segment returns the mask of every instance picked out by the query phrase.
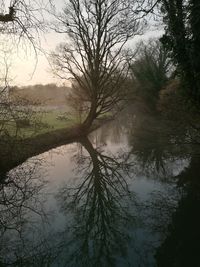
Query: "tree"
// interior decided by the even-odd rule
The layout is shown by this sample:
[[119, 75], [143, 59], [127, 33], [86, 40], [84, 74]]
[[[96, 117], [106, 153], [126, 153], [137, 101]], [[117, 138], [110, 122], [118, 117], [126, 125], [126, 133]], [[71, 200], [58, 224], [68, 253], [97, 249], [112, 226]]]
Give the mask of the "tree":
[[134, 90], [136, 91], [136, 95], [141, 98], [145, 103], [145, 104], [154, 109], [156, 108], [156, 104], [159, 97], [159, 92], [166, 84], [172, 72], [173, 67], [168, 55], [168, 53], [159, 40], [154, 40], [152, 39], [147, 42], [149, 43], [140, 42], [138, 45], [138, 54], [136, 58], [130, 67], [130, 73], [132, 78]]
[[199, 104], [200, 102], [200, 55], [199, 51], [200, 41], [200, 9], [199, 0], [148, 0], [146, 1], [140, 1], [140, 7], [137, 11], [142, 13], [145, 18], [149, 14], [154, 14], [157, 20], [158, 19], [162, 18], [165, 26], [165, 32], [161, 40], [162, 42], [171, 54], [171, 58], [172, 58], [177, 68], [177, 73], [181, 79], [182, 83], [182, 86], [186, 92], [189, 99], [194, 101]]
[[[9, 67], [7, 63], [7, 58], [5, 61], [5, 56], [9, 55], [10, 56], [22, 40], [31, 44], [31, 48], [33, 48], [37, 57], [37, 51], [39, 47], [40, 38], [40, 32], [44, 30], [46, 25], [43, 15], [45, 9], [47, 9], [49, 2], [51, 5], [51, 0], [41, 0], [43, 1], [36, 0], [32, 1], [28, 0], [2, 0], [0, 6], [0, 26], [1, 50], [0, 59], [1, 69], [5, 69], [5, 75], [0, 77], [0, 94], [5, 91], [8, 87], [8, 76]], [[26, 49], [27, 47], [27, 43], [23, 44], [20, 48]]]
[[200, 55], [199, 51], [200, 43], [200, 6], [198, 0], [161, 0], [161, 11], [164, 16], [164, 22], [166, 26], [164, 35], [161, 39], [163, 43], [171, 53], [173, 59], [177, 66], [177, 71], [181, 77], [184, 83], [190, 98], [194, 100], [198, 103], [200, 103]]
[[2, 1], [0, 8], [0, 26], [1, 24], [0, 33], [2, 34], [15, 35], [17, 34], [19, 38], [25, 37], [29, 39], [32, 43], [34, 38], [31, 31], [33, 30], [39, 34], [39, 31], [44, 29], [45, 21], [43, 16], [43, 12], [45, 8], [49, 5], [47, 4], [51, 2], [47, 0], [42, 1], [34, 0], [33, 1], [27, 0], [12, 0], [8, 1]]
[[[18, 106], [16, 103], [11, 103], [9, 98], [10, 80], [9, 73], [12, 60], [11, 61], [10, 57], [12, 53], [23, 39], [24, 42], [22, 47], [26, 49], [27, 41], [31, 44], [31, 48], [33, 48], [36, 56], [39, 42], [39, 34], [41, 30], [44, 30], [45, 25], [43, 15], [43, 11], [45, 7], [47, 7], [48, 0], [40, 1], [36, 0], [32, 1], [26, 0], [12, 0], [8, 1], [4, 0], [6, 1], [1, 1], [0, 8], [0, 36], [1, 40], [0, 44], [1, 48], [0, 59], [0, 64], [1, 68], [0, 75], [0, 135], [1, 139], [0, 142], [7, 143], [7, 138], [10, 138], [9, 134], [7, 130], [9, 125], [17, 124], [23, 122], [23, 121], [28, 123], [27, 116], [32, 117], [34, 112], [29, 109], [30, 113], [28, 114], [27, 103], [22, 101], [18, 102]], [[19, 125], [16, 125], [16, 129], [14, 135], [16, 138], [16, 133], [19, 134]], [[18, 107], [20, 103], [21, 107]], [[6, 138], [6, 141], [2, 140]]]
[[85, 93], [89, 99], [90, 103], [90, 108], [83, 125], [86, 128], [90, 127], [93, 121], [101, 115], [109, 111], [118, 103], [123, 99], [123, 92], [125, 89], [125, 82], [128, 72], [127, 53], [125, 53], [124, 48], [129, 39], [140, 33], [142, 27], [132, 9], [136, 1], [131, 2], [129, 1], [111, 0], [107, 1], [103, 0], [88, 1], [84, 0], [70, 0], [63, 11], [62, 15], [56, 16], [60, 23], [57, 27], [58, 32], [67, 34], [68, 43], [61, 44], [56, 52], [52, 54], [53, 61], [56, 73], [62, 78], [72, 78]]

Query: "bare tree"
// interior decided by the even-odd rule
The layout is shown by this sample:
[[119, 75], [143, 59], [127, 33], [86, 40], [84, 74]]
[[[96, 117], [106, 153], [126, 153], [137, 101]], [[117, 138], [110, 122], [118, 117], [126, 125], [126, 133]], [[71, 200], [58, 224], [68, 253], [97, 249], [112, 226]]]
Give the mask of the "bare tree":
[[[40, 33], [46, 29], [46, 21], [44, 17], [44, 12], [49, 8], [51, 4], [51, 0], [32, 0], [34, 1], [26, 0], [2, 0], [0, 4], [0, 24], [1, 52], [0, 56], [7, 54], [11, 55], [13, 51], [16, 47], [18, 48], [21, 41], [25, 41], [25, 45], [20, 46], [22, 48], [26, 51], [27, 47], [27, 40], [31, 45], [31, 49], [34, 49], [35, 54], [37, 59], [37, 51], [41, 48], [40, 43]], [[3, 69], [6, 68], [6, 72], [5, 75], [0, 74], [1, 75], [0, 80], [1, 84], [0, 93], [6, 90], [8, 86], [8, 67], [6, 62], [0, 58], [0, 64], [4, 65]], [[1, 83], [3, 79], [4, 83]]]
[[142, 28], [137, 16], [133, 11], [133, 6], [138, 1], [102, 0], [89, 1], [83, 0], [69, 0], [62, 13], [56, 16], [59, 22], [56, 28], [58, 32], [66, 34], [68, 43], [61, 44], [58, 48], [56, 52], [52, 54], [53, 61], [56, 73], [63, 79], [72, 78], [76, 81], [76, 83], [85, 93], [90, 102], [90, 108], [83, 125], [86, 128], [90, 127], [93, 121], [101, 115], [111, 110], [113, 106], [123, 99], [123, 95], [125, 88], [125, 80], [128, 73], [127, 49], [125, 53], [125, 46], [129, 39], [140, 33]]
[[2, 34], [12, 34], [16, 35], [17, 33], [17, 38], [25, 37], [29, 39], [29, 41], [33, 42], [33, 40], [36, 36], [31, 33], [32, 29], [35, 32], [39, 33], [39, 31], [44, 29], [45, 24], [45, 20], [43, 16], [44, 12], [43, 12], [47, 7], [50, 1], [46, 0], [42, 1], [34, 0], [33, 1], [27, 0], [8, 0], [10, 1], [3, 0], [0, 6], [0, 27], [1, 25], [0, 32]]
[[[40, 49], [40, 34], [45, 28], [46, 24], [43, 15], [50, 2], [49, 0], [36, 0], [32, 1], [28, 0], [3, 0], [0, 4], [0, 37], [1, 41], [0, 44], [1, 48], [0, 57], [0, 68], [1, 66], [0, 75], [0, 145], [3, 140], [2, 137], [8, 137], [10, 126], [16, 123], [16, 128], [12, 134], [15, 132], [19, 134], [19, 128], [17, 124], [21, 121], [28, 122], [27, 118], [33, 115], [34, 112], [27, 106], [30, 102], [18, 101], [18, 103], [14, 103], [9, 99], [10, 81], [11, 83], [10, 70], [12, 66], [12, 55], [17, 49], [22, 48], [26, 51], [28, 45], [30, 45], [30, 49], [35, 51], [36, 61], [35, 68], [37, 64], [37, 57], [38, 49]], [[23, 41], [21, 46], [18, 45]]]

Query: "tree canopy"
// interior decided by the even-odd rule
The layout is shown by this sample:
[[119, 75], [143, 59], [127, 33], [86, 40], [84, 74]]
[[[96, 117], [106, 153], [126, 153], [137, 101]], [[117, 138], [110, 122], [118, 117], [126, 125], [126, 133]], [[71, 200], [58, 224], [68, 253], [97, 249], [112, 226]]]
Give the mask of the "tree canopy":
[[56, 30], [61, 33], [67, 34], [67, 42], [60, 45], [56, 53], [53, 54], [53, 59], [56, 71], [63, 79], [72, 78], [76, 81], [77, 85], [83, 89], [89, 98], [91, 103], [89, 112], [84, 125], [88, 127], [92, 122], [96, 118], [101, 114], [109, 111], [118, 101], [122, 99], [122, 93], [124, 89], [124, 82], [128, 74], [127, 53], [124, 48], [128, 40], [141, 32], [142, 27], [138, 20], [138, 16], [133, 12], [133, 6], [137, 1], [101, 0], [92, 1], [80, 0], [70, 0], [63, 11], [61, 15], [57, 16], [59, 23]]
[[199, 51], [200, 43], [200, 6], [198, 0], [164, 0], [160, 1], [161, 5], [161, 12], [164, 14], [165, 32], [161, 40], [166, 47], [171, 53], [171, 56], [177, 66], [177, 71], [181, 77], [190, 98], [199, 103], [200, 101], [200, 55]]

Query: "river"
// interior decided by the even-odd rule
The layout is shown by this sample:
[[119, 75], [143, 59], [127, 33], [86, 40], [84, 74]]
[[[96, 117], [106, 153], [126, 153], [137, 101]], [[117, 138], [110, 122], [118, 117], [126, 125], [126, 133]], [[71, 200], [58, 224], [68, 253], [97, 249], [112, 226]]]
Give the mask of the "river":
[[123, 120], [107, 124], [90, 135], [74, 143], [62, 146], [29, 159], [21, 165], [9, 171], [1, 181], [0, 190], [0, 266], [75, 267], [89, 266], [143, 267], [186, 266], [196, 267], [200, 265], [197, 261], [198, 257], [200, 232], [200, 220], [198, 216], [200, 210], [199, 175], [199, 152], [192, 153], [192, 149], [176, 143], [174, 138], [160, 127], [154, 128], [151, 124], [150, 131], [146, 130], [143, 123], [134, 128], [130, 120]]

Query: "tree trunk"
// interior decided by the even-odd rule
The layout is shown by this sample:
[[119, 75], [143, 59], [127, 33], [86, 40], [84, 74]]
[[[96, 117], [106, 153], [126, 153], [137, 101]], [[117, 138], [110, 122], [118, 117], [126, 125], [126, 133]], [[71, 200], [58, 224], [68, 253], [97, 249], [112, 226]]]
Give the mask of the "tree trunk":
[[192, 0], [190, 1], [190, 5], [191, 11], [190, 20], [192, 35], [192, 53], [191, 60], [193, 65], [194, 73], [194, 78], [196, 86], [196, 89], [194, 93], [195, 94], [196, 102], [197, 100], [199, 104], [200, 102], [200, 54], [199, 50], [200, 46], [200, 7], [199, 0]]
[[89, 129], [92, 125], [92, 124], [96, 118], [97, 105], [96, 101], [92, 101], [91, 105], [90, 110], [84, 122], [83, 123], [83, 128], [85, 129]]

